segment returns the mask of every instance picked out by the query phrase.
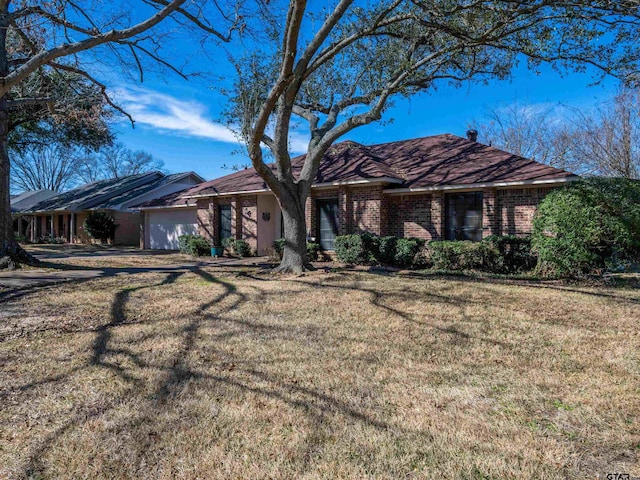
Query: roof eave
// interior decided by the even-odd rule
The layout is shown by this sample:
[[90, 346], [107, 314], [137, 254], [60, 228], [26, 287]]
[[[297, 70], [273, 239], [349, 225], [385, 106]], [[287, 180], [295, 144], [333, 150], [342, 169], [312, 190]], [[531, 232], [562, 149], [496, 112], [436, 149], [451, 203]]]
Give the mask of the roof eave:
[[552, 179], [515, 181], [507, 182], [489, 182], [465, 184], [447, 185], [438, 185], [426, 187], [413, 187], [393, 189], [385, 189], [383, 193], [391, 195], [398, 195], [415, 194], [436, 191], [444, 191], [469, 190], [487, 188], [503, 188], [525, 186], [548, 186], [561, 185], [581, 179], [576, 175]]
[[164, 209], [187, 208], [197, 208], [197, 206], [194, 202], [189, 204], [166, 205], [155, 206], [135, 207], [128, 207], [130, 208], [127, 210], [138, 211], [153, 210]]
[[[379, 177], [379, 178], [356, 180], [348, 180], [332, 182], [326, 182], [315, 184], [313, 184], [311, 188], [327, 188], [339, 186], [366, 185], [391, 184], [401, 184], [405, 182], [403, 180], [391, 177]], [[239, 195], [245, 195], [271, 192], [270, 188], [251, 190], [243, 191], [239, 191], [216, 193], [211, 193], [196, 195], [186, 195], [180, 198], [191, 199], [226, 196]]]

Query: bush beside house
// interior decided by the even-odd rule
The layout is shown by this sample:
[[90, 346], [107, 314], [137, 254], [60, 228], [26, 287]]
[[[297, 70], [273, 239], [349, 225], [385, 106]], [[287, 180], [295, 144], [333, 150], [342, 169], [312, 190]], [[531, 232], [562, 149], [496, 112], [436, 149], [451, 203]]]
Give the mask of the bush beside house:
[[592, 178], [580, 181], [552, 192], [541, 202], [533, 222], [532, 248], [538, 257], [537, 271], [541, 274], [549, 274], [567, 276], [579, 276], [608, 269], [615, 269], [640, 260], [640, 180]]
[[102, 211], [90, 211], [87, 216], [83, 224], [84, 230], [93, 238], [98, 240], [103, 243], [112, 242], [114, 238], [116, 229], [118, 225], [113, 215]]
[[478, 270], [496, 273], [513, 273], [531, 270], [535, 265], [535, 258], [531, 252], [531, 240], [527, 237], [522, 238], [513, 236], [490, 236], [480, 242], [462, 241], [436, 241], [428, 243], [421, 239], [411, 238], [377, 237], [368, 233], [338, 236], [335, 242], [335, 252], [338, 260], [345, 263], [365, 265], [378, 264], [406, 268], [432, 268], [438, 270]]
[[208, 241], [204, 237], [197, 235], [183, 235], [178, 238], [179, 244], [179, 252], [193, 256], [205, 256], [210, 255], [211, 247]]
[[[319, 244], [312, 242], [307, 242], [307, 254], [309, 261], [313, 262], [318, 261], [320, 257], [320, 253], [321, 249]], [[273, 254], [274, 260], [279, 261], [281, 260], [284, 252], [285, 242], [286, 242], [284, 238], [281, 238], [274, 241], [272, 246], [273, 250]]]
[[236, 239], [229, 237], [222, 240], [222, 245], [226, 251], [232, 254], [242, 257], [247, 257], [252, 256], [252, 252], [251, 247], [247, 241], [240, 239]]

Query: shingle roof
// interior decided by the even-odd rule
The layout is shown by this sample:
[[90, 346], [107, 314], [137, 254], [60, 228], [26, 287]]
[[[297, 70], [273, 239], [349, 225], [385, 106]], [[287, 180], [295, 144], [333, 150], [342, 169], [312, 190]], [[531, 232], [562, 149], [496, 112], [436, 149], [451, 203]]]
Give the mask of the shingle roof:
[[183, 173], [170, 174], [138, 187], [125, 191], [121, 194], [110, 198], [97, 206], [91, 207], [94, 209], [103, 209], [116, 208], [119, 206], [136, 199], [136, 198], [163, 186], [169, 184], [189, 175], [190, 175], [194, 172], [181, 172]]
[[113, 179], [102, 180], [84, 185], [42, 201], [31, 207], [26, 211], [31, 213], [47, 211], [79, 211], [94, 208], [109, 208], [102, 205], [109, 204], [112, 198], [122, 195], [131, 190], [161, 179], [165, 177], [161, 172], [150, 172]]
[[184, 198], [184, 194], [191, 189], [196, 187], [190, 187], [180, 191], [136, 205], [135, 205], [130, 208], [140, 209], [169, 207], [188, 206], [195, 207], [197, 202], [193, 199]]
[[479, 143], [453, 135], [447, 134], [436, 136], [370, 146], [372, 151], [403, 173], [406, 181], [401, 188], [418, 188], [455, 185], [466, 185], [484, 183], [500, 183], [562, 179], [575, 176], [574, 174]]
[[[572, 173], [542, 164], [492, 147], [450, 134], [427, 137], [368, 146], [349, 141], [336, 144], [325, 154], [314, 184], [368, 181], [381, 181], [389, 183], [390, 187], [405, 188], [421, 188], [488, 183], [558, 180], [574, 177]], [[182, 196], [218, 195], [243, 192], [266, 190], [267, 186], [254, 169], [250, 168], [204, 183], [185, 191]], [[299, 172], [305, 160], [305, 155], [292, 159], [294, 174]], [[275, 170], [275, 165], [270, 165], [271, 170]]]
[[46, 189], [41, 190], [27, 191], [17, 195], [13, 195], [10, 197], [11, 207], [11, 213], [19, 213], [29, 209], [41, 201], [52, 197], [58, 195], [58, 193], [54, 191]]

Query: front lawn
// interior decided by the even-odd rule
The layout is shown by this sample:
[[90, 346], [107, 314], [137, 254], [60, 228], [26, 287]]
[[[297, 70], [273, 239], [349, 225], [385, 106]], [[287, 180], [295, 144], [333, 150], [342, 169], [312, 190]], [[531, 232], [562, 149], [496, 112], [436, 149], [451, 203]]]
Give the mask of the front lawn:
[[116, 276], [75, 284], [57, 285], [0, 305], [0, 478], [471, 478], [595, 478], [617, 471], [639, 476], [640, 432], [640, 290], [607, 289], [541, 284], [519, 285], [505, 281], [488, 282], [427, 276], [347, 272], [319, 273], [281, 280], [251, 269], [209, 269]]

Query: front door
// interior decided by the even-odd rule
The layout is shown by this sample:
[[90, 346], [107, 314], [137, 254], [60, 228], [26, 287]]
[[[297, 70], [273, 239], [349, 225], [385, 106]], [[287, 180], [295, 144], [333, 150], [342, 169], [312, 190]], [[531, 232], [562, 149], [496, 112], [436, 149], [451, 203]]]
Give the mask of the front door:
[[337, 199], [332, 199], [330, 200], [317, 200], [318, 222], [317, 228], [318, 236], [318, 242], [323, 250], [334, 250], [334, 242], [339, 230], [338, 216], [339, 212]]

